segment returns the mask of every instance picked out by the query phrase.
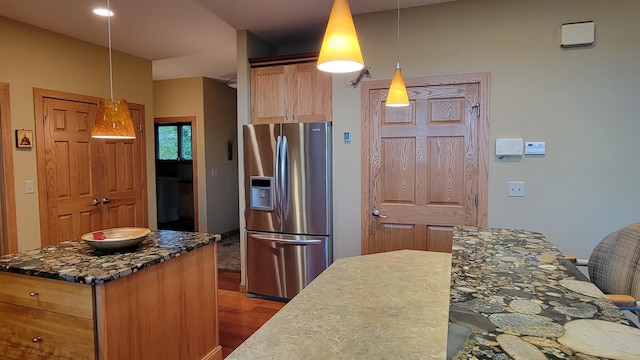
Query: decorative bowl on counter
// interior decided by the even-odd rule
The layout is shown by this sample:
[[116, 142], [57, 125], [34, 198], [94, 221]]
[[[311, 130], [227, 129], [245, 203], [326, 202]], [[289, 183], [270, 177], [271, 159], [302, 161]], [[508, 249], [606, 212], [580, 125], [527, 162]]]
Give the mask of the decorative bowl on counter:
[[85, 241], [88, 245], [97, 250], [108, 251], [120, 250], [138, 245], [144, 240], [151, 231], [147, 228], [128, 227], [124, 228], [115, 228], [95, 231], [82, 235], [81, 239]]

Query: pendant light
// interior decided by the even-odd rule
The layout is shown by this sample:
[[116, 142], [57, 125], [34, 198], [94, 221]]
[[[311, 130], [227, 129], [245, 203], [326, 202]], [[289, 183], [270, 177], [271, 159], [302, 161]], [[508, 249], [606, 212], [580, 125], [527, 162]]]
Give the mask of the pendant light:
[[108, 47], [109, 53], [109, 71], [110, 99], [103, 98], [98, 101], [98, 105], [97, 114], [91, 134], [91, 138], [118, 139], [135, 139], [136, 135], [126, 100], [118, 99], [114, 99], [113, 92], [112, 58], [111, 37], [111, 26], [110, 21], [111, 17], [110, 4], [109, 0], [107, 0]]
[[398, 0], [397, 15], [397, 56], [398, 56], [396, 68], [390, 85], [385, 105], [389, 107], [401, 107], [408, 106], [409, 104], [408, 94], [400, 66], [399, 54], [400, 52], [399, 48], [400, 40], [400, 1]]
[[343, 73], [352, 72], [360, 70], [364, 67], [364, 63], [349, 5], [347, 0], [334, 0], [325, 33], [317, 64], [317, 68], [322, 71], [333, 73]]

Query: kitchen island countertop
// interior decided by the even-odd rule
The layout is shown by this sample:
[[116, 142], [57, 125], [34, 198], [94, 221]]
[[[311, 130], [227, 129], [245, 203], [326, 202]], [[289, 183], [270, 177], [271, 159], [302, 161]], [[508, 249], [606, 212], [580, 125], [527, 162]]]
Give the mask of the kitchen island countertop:
[[609, 359], [640, 359], [640, 332], [614, 304], [604, 298], [604, 294], [581, 272], [542, 234], [528, 230], [495, 228], [459, 227], [454, 231], [453, 241], [450, 314], [450, 323], [468, 328], [469, 335], [464, 344], [453, 358], [457, 360], [470, 359]]
[[335, 262], [233, 352], [226, 359], [416, 359], [443, 359], [446, 352], [446, 344], [451, 254], [408, 250], [339, 259]]
[[141, 244], [135, 247], [114, 252], [103, 252], [95, 250], [83, 241], [68, 241], [54, 245], [7, 255], [0, 257], [0, 271], [15, 273], [92, 285], [99, 285], [125, 276], [147, 267], [157, 264], [220, 240], [220, 235], [204, 233], [158, 230], [151, 232]]

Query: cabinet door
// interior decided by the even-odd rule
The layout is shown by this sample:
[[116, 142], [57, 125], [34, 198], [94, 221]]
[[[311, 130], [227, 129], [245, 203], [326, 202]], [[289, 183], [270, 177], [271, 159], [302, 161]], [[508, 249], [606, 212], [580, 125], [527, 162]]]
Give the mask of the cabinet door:
[[315, 62], [311, 62], [292, 65], [291, 100], [292, 104], [293, 122], [303, 122], [330, 121], [332, 117], [332, 78], [331, 74], [318, 70]]
[[252, 123], [256, 124], [265, 123], [278, 123], [285, 122], [292, 116], [288, 113], [290, 108], [289, 95], [290, 92], [288, 84], [290, 75], [290, 67], [281, 65], [279, 66], [274, 66], [255, 68], [251, 70], [251, 103]]
[[5, 359], [95, 359], [94, 321], [90, 319], [86, 319], [0, 302], [0, 358]]

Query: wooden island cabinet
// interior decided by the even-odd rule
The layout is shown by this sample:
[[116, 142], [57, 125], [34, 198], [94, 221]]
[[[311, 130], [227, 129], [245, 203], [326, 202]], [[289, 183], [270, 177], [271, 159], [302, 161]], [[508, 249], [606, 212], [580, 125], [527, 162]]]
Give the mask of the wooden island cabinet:
[[251, 68], [251, 115], [253, 124], [270, 123], [301, 122], [331, 121], [332, 113], [332, 79], [331, 74], [317, 70], [316, 61], [307, 61], [293, 64], [281, 64], [255, 67]]
[[0, 257], [0, 355], [0, 359], [29, 359], [33, 358], [78, 359], [222, 359], [222, 350], [219, 341], [217, 306], [217, 235], [163, 231], [154, 232], [136, 249], [110, 254], [95, 254], [84, 242], [72, 241], [46, 248]]

